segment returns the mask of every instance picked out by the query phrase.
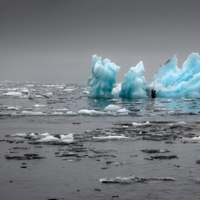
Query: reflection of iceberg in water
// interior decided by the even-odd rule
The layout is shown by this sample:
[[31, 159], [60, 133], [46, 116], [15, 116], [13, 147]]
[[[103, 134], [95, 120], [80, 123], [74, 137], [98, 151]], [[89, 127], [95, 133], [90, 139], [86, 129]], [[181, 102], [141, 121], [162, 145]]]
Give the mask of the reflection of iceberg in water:
[[192, 53], [184, 63], [181, 69], [177, 65], [177, 58], [175, 54], [171, 59], [161, 66], [158, 73], [154, 75], [153, 79], [149, 85], [146, 85], [145, 77], [142, 76], [145, 70], [142, 62], [139, 62], [136, 67], [132, 67], [129, 72], [125, 75], [126, 79], [122, 84], [118, 84], [114, 89], [113, 87], [115, 83], [115, 76], [119, 71], [120, 67], [109, 61], [111, 60], [106, 59], [102, 62], [100, 57], [93, 56], [92, 67], [92, 72], [93, 76], [89, 80], [88, 82], [91, 87], [88, 97], [93, 98], [122, 98], [127, 99], [140, 98], [144, 98], [148, 96], [153, 97], [177, 98], [184, 97], [200, 97], [200, 57], [198, 53]]

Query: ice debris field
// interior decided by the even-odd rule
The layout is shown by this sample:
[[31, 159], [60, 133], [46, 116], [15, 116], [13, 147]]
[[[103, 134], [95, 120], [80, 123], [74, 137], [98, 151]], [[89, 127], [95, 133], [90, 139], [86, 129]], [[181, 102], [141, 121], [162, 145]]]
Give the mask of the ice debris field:
[[189, 98], [196, 97], [200, 97], [200, 57], [198, 53], [192, 53], [183, 64], [182, 69], [178, 68], [177, 63], [177, 59], [176, 55], [175, 55], [163, 65], [160, 68], [157, 74], [155, 74], [153, 80], [147, 84], [143, 74], [145, 70], [142, 60], [135, 67], [131, 67], [129, 71], [125, 76], [126, 80], [122, 83], [116, 84], [116, 75], [119, 71], [120, 67], [113, 63], [108, 59], [101, 61], [101, 57], [93, 56], [92, 65], [92, 76], [88, 80], [88, 84], [91, 88], [88, 97], [91, 98], [122, 98], [126, 99], [141, 98], [154, 97], [177, 98], [184, 97]]

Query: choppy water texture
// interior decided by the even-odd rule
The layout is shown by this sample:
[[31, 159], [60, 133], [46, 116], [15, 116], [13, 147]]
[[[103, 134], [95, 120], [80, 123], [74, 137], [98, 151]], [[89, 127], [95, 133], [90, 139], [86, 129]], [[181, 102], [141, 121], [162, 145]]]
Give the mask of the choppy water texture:
[[[199, 119], [200, 105], [199, 99], [187, 99], [183, 98], [175, 99], [140, 99], [126, 100], [116, 99], [100, 100], [87, 98], [88, 91], [85, 84], [29, 84], [1, 83], [0, 88], [0, 178], [0, 189], [1, 199], [83, 199], [199, 199], [200, 169], [199, 143], [200, 139], [200, 123]], [[40, 138], [46, 138], [48, 134], [61, 142], [61, 135], [73, 134], [73, 143], [39, 142]], [[109, 105], [115, 105], [119, 108], [115, 110], [104, 110]], [[31, 90], [36, 94], [36, 98], [31, 99], [27, 93]]]

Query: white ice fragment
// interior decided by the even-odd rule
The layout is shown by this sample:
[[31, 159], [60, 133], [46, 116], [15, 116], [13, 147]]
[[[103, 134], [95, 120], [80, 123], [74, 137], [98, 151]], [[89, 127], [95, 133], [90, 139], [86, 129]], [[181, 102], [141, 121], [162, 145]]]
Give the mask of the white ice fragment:
[[10, 106], [5, 109], [7, 110], [19, 110], [19, 107]]
[[22, 111], [21, 114], [24, 115], [44, 115], [46, 114], [42, 112], [38, 112], [26, 111]]
[[36, 95], [33, 97], [38, 98], [42, 98], [44, 96], [40, 95]]
[[196, 136], [192, 138], [182, 138], [183, 140], [194, 141], [200, 141], [200, 136]]
[[103, 111], [110, 111], [114, 112], [115, 111], [120, 110], [120, 107], [116, 105], [109, 105], [103, 109], [105, 110]]
[[34, 107], [39, 108], [45, 107], [47, 105], [35, 104]]
[[77, 115], [77, 113], [72, 111], [68, 111], [66, 114], [66, 115], [73, 116]]
[[63, 112], [58, 112], [54, 111], [56, 112], [53, 112], [49, 115], [63, 115]]
[[74, 138], [73, 133], [70, 133], [66, 135], [60, 135], [61, 141], [61, 142], [68, 143], [73, 143], [74, 142]]
[[123, 134], [120, 136], [106, 136], [92, 137], [94, 141], [95, 140], [122, 140], [131, 139], [129, 137], [125, 137]]
[[11, 134], [10, 137], [26, 137], [28, 135], [25, 133], [14, 133], [16, 134]]
[[144, 122], [146, 123], [138, 123], [134, 122], [131, 124], [135, 127], [141, 126], [145, 126], [150, 125], [149, 121]]
[[2, 96], [21, 96], [23, 94], [20, 92], [6, 92], [8, 93], [3, 93]]
[[89, 94], [91, 92], [87, 91], [84, 91], [81, 93], [85, 94]]
[[96, 115], [103, 114], [103, 112], [93, 110], [83, 109], [79, 111], [78, 110], [78, 114], [87, 115]]
[[51, 142], [60, 141], [60, 139], [56, 137], [52, 136], [47, 136], [47, 137], [37, 140], [37, 142]]
[[169, 124], [171, 126], [183, 125], [188, 124], [184, 121], [180, 121], [175, 123]]
[[46, 92], [43, 96], [47, 98], [49, 98], [53, 96], [53, 93], [51, 92], [47, 93]]
[[130, 111], [125, 108], [117, 110], [117, 113], [129, 113]]

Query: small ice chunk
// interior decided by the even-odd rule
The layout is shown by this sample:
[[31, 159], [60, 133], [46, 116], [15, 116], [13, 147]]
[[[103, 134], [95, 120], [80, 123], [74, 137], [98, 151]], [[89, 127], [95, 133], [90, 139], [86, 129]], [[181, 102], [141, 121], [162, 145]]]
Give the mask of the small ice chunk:
[[63, 111], [64, 112], [70, 110], [66, 108], [59, 108], [57, 109], [53, 109], [53, 111]]
[[117, 113], [129, 113], [130, 111], [125, 108], [117, 110]]
[[37, 140], [37, 142], [51, 142], [60, 141], [60, 139], [56, 137], [49, 135], [51, 136], [48, 136], [44, 138]]
[[120, 136], [106, 136], [92, 137], [94, 141], [95, 140], [125, 140], [123, 139], [127, 140], [125, 139], [131, 139], [129, 137], [125, 137], [123, 134]]
[[42, 112], [38, 112], [26, 111], [22, 111], [21, 114], [24, 115], [44, 115], [46, 114]]
[[188, 124], [184, 121], [180, 121], [175, 123], [169, 124], [171, 126], [183, 125]]
[[110, 111], [114, 112], [115, 111], [120, 110], [120, 107], [116, 105], [109, 105], [103, 109], [105, 110], [103, 111]]
[[200, 141], [200, 136], [196, 136], [192, 138], [182, 138], [183, 140], [194, 141]]
[[74, 138], [73, 133], [70, 133], [66, 135], [60, 135], [61, 141], [61, 142], [68, 143], [73, 143], [74, 142]]
[[26, 137], [28, 135], [25, 133], [14, 133], [16, 134], [11, 134], [10, 137]]
[[141, 126], [145, 126], [150, 125], [149, 121], [144, 122], [146, 123], [138, 123], [134, 122], [131, 124], [135, 127]]
[[68, 111], [66, 114], [66, 115], [73, 116], [77, 115], [77, 113], [72, 111]]
[[41, 107], [45, 107], [47, 105], [36, 104], [33, 106], [37, 108]]
[[43, 96], [47, 98], [49, 98], [53, 96], [53, 93], [51, 92], [47, 93], [46, 92]]

